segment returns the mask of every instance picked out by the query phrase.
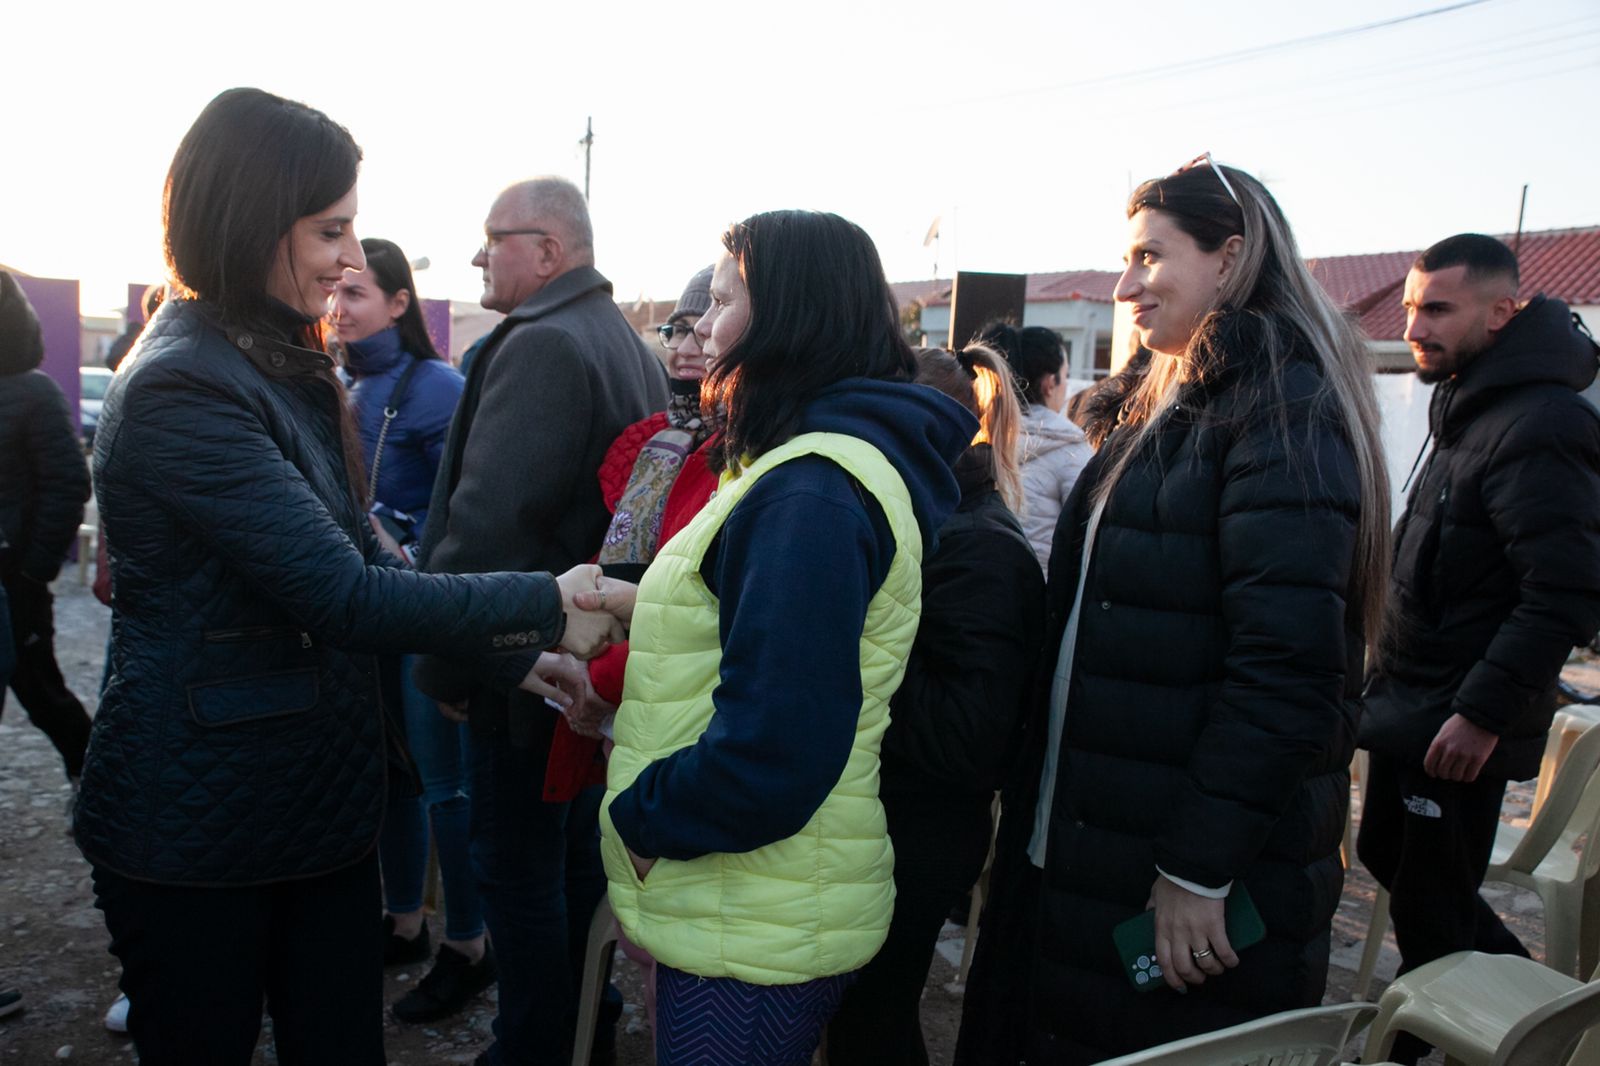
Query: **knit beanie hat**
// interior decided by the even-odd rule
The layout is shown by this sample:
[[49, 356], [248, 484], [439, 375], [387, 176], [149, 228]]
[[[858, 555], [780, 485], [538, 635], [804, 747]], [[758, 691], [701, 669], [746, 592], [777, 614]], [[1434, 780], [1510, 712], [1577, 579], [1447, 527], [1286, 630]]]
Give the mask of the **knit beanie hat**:
[[687, 284], [668, 319], [669, 324], [682, 317], [703, 315], [710, 307], [711, 301], [709, 288], [713, 274], [713, 266], [708, 266], [693, 276]]

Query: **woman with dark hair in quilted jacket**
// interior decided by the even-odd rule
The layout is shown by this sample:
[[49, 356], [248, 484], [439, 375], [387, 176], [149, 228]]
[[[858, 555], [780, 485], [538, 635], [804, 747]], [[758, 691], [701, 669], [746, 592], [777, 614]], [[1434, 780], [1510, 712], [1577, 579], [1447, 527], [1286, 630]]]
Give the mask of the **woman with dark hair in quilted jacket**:
[[281, 1063], [382, 1063], [382, 953], [376, 842], [389, 774], [409, 763], [381, 708], [376, 652], [436, 652], [479, 659], [484, 677], [565, 699], [539, 676], [557, 665], [539, 652], [558, 644], [588, 656], [622, 631], [610, 617], [574, 609], [571, 596], [597, 582], [597, 567], [563, 574], [423, 575], [381, 549], [367, 521], [360, 444], [319, 328], [329, 294], [365, 259], [353, 231], [359, 150], [349, 133], [318, 111], [256, 89], [231, 89], [210, 102], [179, 146], [164, 189], [165, 250], [175, 296], [161, 307], [109, 390], [96, 441], [94, 473], [109, 542], [113, 595], [111, 671], [92, 733], [75, 825], [133, 1005], [128, 1024], [145, 1066], [249, 1063], [266, 1005]]

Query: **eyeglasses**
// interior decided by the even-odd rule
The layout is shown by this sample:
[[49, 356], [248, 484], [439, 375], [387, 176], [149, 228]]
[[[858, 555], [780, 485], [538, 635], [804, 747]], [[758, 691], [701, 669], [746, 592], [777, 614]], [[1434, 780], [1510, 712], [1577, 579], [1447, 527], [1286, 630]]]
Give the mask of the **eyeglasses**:
[[479, 250], [481, 254], [487, 254], [497, 242], [506, 237], [517, 235], [536, 235], [547, 236], [552, 235], [547, 231], [536, 228], [519, 228], [513, 229], [485, 230], [485, 238]]
[[667, 350], [676, 350], [692, 332], [692, 327], [680, 322], [662, 325], [655, 328], [660, 343]]
[[1213, 159], [1211, 153], [1207, 151], [1175, 170], [1172, 175], [1181, 174], [1202, 164], [1206, 164], [1217, 177], [1232, 200], [1242, 209], [1242, 203], [1226, 176]]

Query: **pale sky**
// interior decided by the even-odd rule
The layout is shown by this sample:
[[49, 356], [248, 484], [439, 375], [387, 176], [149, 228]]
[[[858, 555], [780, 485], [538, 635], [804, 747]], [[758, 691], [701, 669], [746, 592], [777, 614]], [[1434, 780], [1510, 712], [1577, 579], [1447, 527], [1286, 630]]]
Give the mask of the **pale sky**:
[[82, 278], [86, 314], [121, 307], [125, 283], [160, 277], [159, 197], [173, 149], [206, 101], [225, 88], [252, 84], [318, 107], [349, 128], [364, 150], [357, 233], [390, 238], [433, 265], [416, 279], [422, 296], [475, 299], [481, 288], [470, 262], [493, 194], [511, 181], [546, 172], [582, 180], [585, 117], [595, 121], [592, 194], [599, 265], [621, 297], [673, 298], [692, 272], [713, 259], [725, 224], [759, 210], [800, 206], [840, 212], [872, 233], [892, 280], [931, 277], [935, 252], [922, 241], [935, 216], [944, 218], [938, 270], [1119, 269], [1129, 184], [1167, 172], [1204, 150], [1265, 180], [1279, 198], [1308, 256], [1418, 248], [1459, 230], [1513, 230], [1522, 184], [1529, 183], [1526, 229], [1600, 224], [1600, 4], [1593, 0], [1488, 0], [1435, 16], [1323, 42], [1237, 53], [1446, 6], [1451, 0], [1347, 0], [1339, 5], [1242, 0], [841, 2], [507, 3], [492, 0], [166, 4], [19, 0], [9, 5], [0, 46], [0, 112], [7, 119], [0, 162], [0, 261], [35, 275]]

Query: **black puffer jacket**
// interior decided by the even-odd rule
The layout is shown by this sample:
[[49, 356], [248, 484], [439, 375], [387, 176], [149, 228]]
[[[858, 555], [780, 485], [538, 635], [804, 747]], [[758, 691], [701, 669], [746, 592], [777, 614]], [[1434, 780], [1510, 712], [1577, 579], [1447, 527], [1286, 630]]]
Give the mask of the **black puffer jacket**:
[[[327, 377], [328, 357], [261, 334], [223, 333], [195, 301], [163, 305], [110, 388], [96, 438], [95, 473], [109, 543], [114, 595], [112, 672], [93, 730], [77, 815], [77, 839], [90, 860], [134, 879], [200, 885], [257, 883], [313, 875], [357, 861], [372, 847], [383, 811], [385, 741], [373, 653], [441, 651], [480, 660], [484, 673], [510, 685], [525, 672], [530, 651], [558, 641], [563, 623], [559, 592], [548, 575], [496, 573], [465, 577], [420, 574], [381, 552], [350, 489], [340, 445], [338, 394]], [[519, 654], [491, 658], [491, 649], [511, 645]]]
[[[1289, 364], [1281, 409], [1261, 402], [1253, 359], [1260, 323], [1240, 313], [1223, 324], [1222, 369], [1205, 384], [1188, 386], [1114, 489], [1103, 516], [1087, 577], [1043, 872], [1027, 856], [1048, 730], [1049, 689], [1074, 594], [1094, 487], [1106, 473], [1106, 452], [1090, 462], [1058, 527], [1049, 578], [1047, 634], [1027, 755], [1005, 800], [994, 881], [964, 1018], [959, 1063], [1090, 1062], [1320, 1000], [1325, 982], [1330, 924], [1343, 882], [1339, 855], [1361, 680], [1362, 640], [1349, 599], [1360, 495], [1354, 458], [1311, 362]], [[1145, 909], [1158, 868], [1204, 886], [1246, 885], [1269, 929], [1266, 941], [1240, 953], [1240, 966], [1180, 997], [1167, 989], [1136, 993], [1114, 949], [1112, 929]]]
[[0, 544], [10, 543], [0, 551], [0, 566], [43, 584], [53, 580], [77, 532], [89, 492], [89, 476], [68, 402], [56, 382], [38, 369], [45, 354], [38, 320], [24, 293], [9, 273], [0, 272]]
[[1596, 345], [1575, 323], [1566, 304], [1540, 296], [1531, 301], [1463, 371], [1437, 388], [1429, 407], [1434, 449], [1415, 482], [1397, 531], [1385, 655], [1369, 686], [1361, 746], [1420, 762], [1441, 725], [1455, 712], [1502, 737], [1483, 773], [1513, 780], [1535, 776], [1552, 716], [1556, 679], [1572, 648], [1591, 639], [1600, 628], [1600, 413], [1579, 394], [1596, 376]]
[[986, 810], [1000, 784], [1000, 772], [1019, 725], [1042, 637], [1044, 580], [1019, 521], [1001, 499], [990, 476], [990, 446], [980, 444], [964, 453], [954, 468], [962, 489], [962, 502], [940, 530], [936, 551], [923, 563], [923, 610], [902, 683], [891, 701], [891, 722], [882, 742], [882, 794], [975, 798]]

